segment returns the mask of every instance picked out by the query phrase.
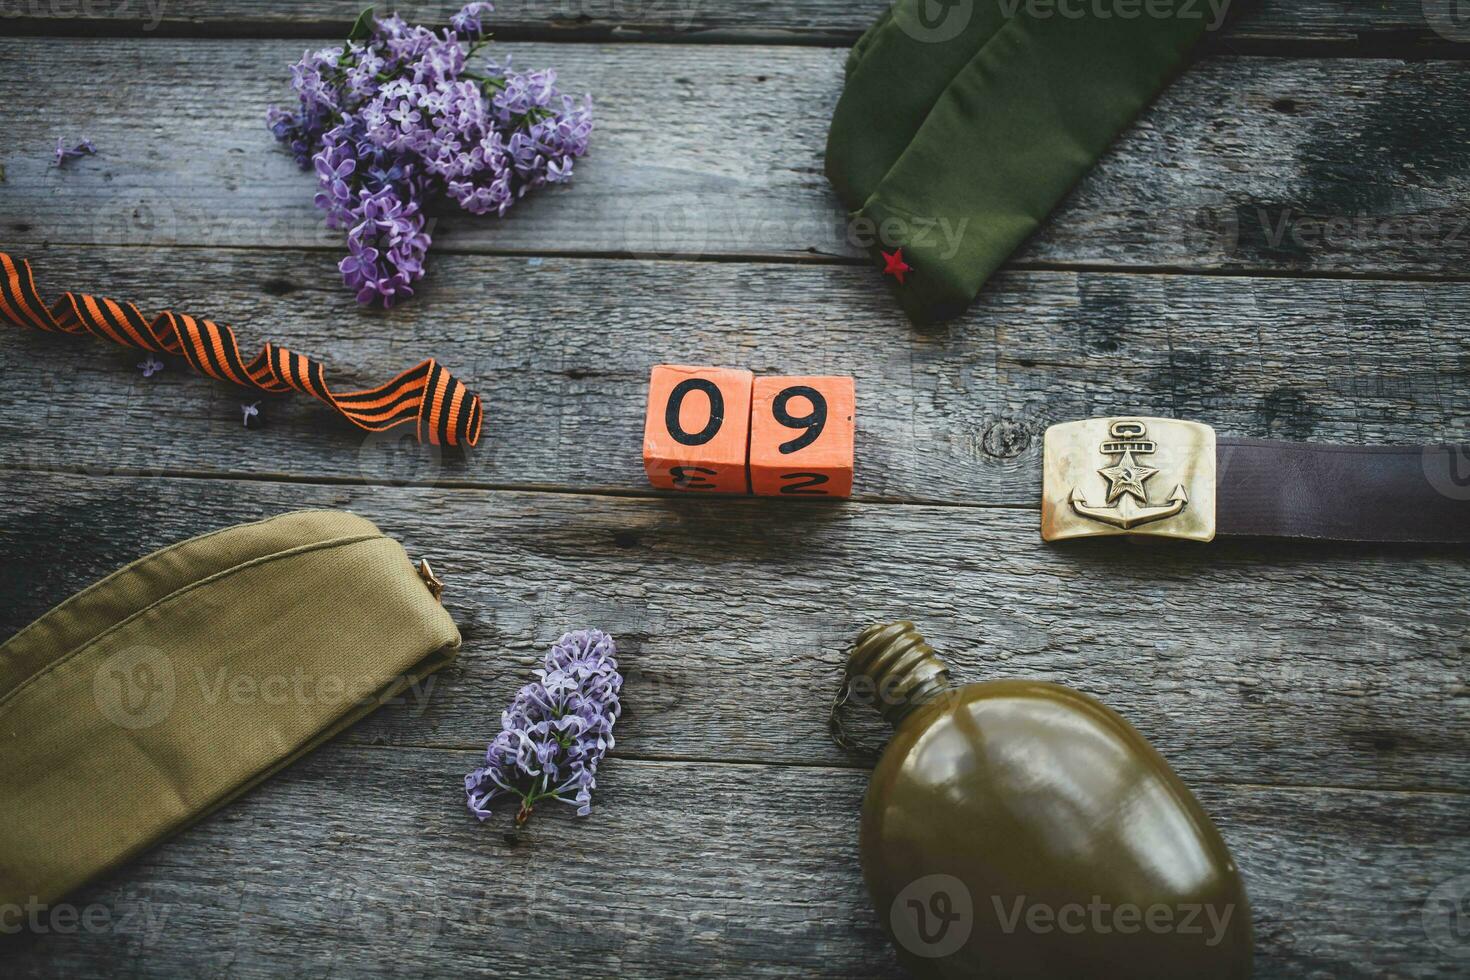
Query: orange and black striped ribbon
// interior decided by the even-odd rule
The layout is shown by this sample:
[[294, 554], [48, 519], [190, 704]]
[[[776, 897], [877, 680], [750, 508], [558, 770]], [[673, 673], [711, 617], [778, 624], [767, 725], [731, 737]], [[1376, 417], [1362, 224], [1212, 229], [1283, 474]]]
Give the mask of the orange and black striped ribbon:
[[270, 393], [298, 390], [319, 399], [361, 429], [378, 432], [413, 422], [420, 443], [475, 446], [483, 424], [481, 399], [431, 358], [373, 389], [336, 394], [328, 387], [322, 363], [268, 342], [249, 364], [243, 360], [230, 327], [167, 310], [148, 322], [132, 303], [66, 292], [49, 310], [38, 297], [29, 262], [0, 253], [0, 316], [19, 327], [71, 334], [86, 333], [126, 347], [181, 356], [197, 371], [213, 378]]

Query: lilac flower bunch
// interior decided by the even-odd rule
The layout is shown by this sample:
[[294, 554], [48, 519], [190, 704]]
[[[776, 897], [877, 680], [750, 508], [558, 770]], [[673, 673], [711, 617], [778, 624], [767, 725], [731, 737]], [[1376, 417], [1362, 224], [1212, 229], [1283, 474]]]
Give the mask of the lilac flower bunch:
[[522, 687], [502, 717], [502, 730], [487, 748], [485, 765], [465, 775], [468, 808], [482, 822], [490, 817], [492, 803], [501, 798], [519, 798], [516, 826], [524, 825], [537, 802], [550, 798], [577, 806], [578, 815], [587, 816], [598, 763], [614, 744], [612, 730], [621, 712], [620, 695], [622, 680], [615, 657], [615, 640], [601, 630], [584, 630], [564, 634], [545, 657], [543, 667], [533, 672], [538, 679]]
[[407, 24], [396, 15], [376, 19], [366, 10], [342, 47], [309, 52], [292, 68], [292, 85], [300, 103], [294, 111], [271, 106], [267, 122], [277, 139], [288, 146], [302, 169], [314, 169], [319, 183], [315, 201], [330, 228], [347, 230], [347, 255], [340, 264], [344, 282], [363, 304], [380, 303], [386, 307], [413, 294], [412, 284], [422, 278], [430, 243], [424, 210], [438, 200], [450, 200], [471, 214], [504, 213], [531, 189], [571, 180], [574, 160], [586, 154], [592, 126], [590, 95], [579, 102], [558, 92], [553, 69], [521, 72], [489, 60], [478, 72], [470, 64], [487, 42], [482, 21], [493, 5], [478, 1], [465, 6], [442, 33]]

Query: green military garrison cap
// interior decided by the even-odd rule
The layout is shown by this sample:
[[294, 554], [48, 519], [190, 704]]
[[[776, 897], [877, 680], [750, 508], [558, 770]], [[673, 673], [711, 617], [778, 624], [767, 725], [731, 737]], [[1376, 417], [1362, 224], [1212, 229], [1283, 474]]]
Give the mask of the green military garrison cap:
[[850, 211], [854, 230], [862, 229], [911, 322], [922, 325], [962, 314], [987, 279], [1040, 224], [1071, 187], [1165, 83], [1206, 28], [1216, 27], [1223, 1], [1187, 0], [898, 0], [860, 39], [847, 59], [845, 87], [834, 114], [826, 152], [827, 176]]

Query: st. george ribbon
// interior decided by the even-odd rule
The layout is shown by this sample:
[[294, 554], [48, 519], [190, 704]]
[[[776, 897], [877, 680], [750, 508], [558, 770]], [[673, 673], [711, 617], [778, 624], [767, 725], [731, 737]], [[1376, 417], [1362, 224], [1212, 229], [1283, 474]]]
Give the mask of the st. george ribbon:
[[0, 317], [19, 327], [71, 334], [86, 333], [128, 348], [183, 356], [196, 371], [216, 379], [270, 393], [298, 390], [314, 397], [363, 430], [381, 432], [412, 422], [420, 443], [475, 446], [481, 434], [482, 400], [431, 358], [375, 388], [338, 394], [329, 388], [322, 363], [268, 342], [248, 365], [241, 356], [233, 331], [212, 321], [165, 310], [149, 322], [132, 303], [66, 292], [49, 308], [39, 299], [29, 263], [0, 252]]

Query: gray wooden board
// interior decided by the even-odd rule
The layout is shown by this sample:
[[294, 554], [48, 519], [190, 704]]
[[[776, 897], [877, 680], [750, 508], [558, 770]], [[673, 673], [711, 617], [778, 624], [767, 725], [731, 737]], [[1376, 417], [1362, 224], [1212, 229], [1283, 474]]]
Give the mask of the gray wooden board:
[[[576, 0], [498, 0], [487, 23], [499, 34], [533, 33], [552, 38], [611, 37], [692, 40], [746, 38], [770, 42], [851, 43], [888, 4], [883, 0]], [[367, 0], [7, 0], [0, 4], [0, 26], [8, 19], [27, 28], [85, 26], [98, 32], [231, 33], [344, 36]], [[1451, 0], [1379, 0], [1369, 3], [1334, 0], [1267, 0], [1249, 5], [1241, 0], [1222, 6], [1239, 14], [1219, 31], [1228, 44], [1283, 40], [1297, 45], [1313, 41], [1413, 45], [1427, 41], [1460, 43], [1470, 40], [1470, 32]], [[447, 24], [450, 15], [463, 6], [462, 0], [412, 0], [377, 4], [379, 10], [394, 9], [411, 23]], [[1213, 29], [1220, 0], [1181, 0], [1179, 10], [1199, 13]]]
[[[267, 338], [321, 359], [338, 390], [369, 386], [434, 355], [486, 399], [486, 426], [481, 446], [467, 455], [416, 446], [410, 434], [367, 437], [306, 396], [265, 397], [194, 374], [178, 357], [151, 379], [140, 376], [141, 354], [96, 339], [39, 334], [0, 324], [0, 466], [101, 471], [282, 474], [310, 478], [647, 492], [640, 451], [649, 368], [659, 362], [748, 367], [761, 375], [847, 373], [857, 382], [856, 491], [861, 499], [1038, 506], [1042, 432], [1049, 423], [1102, 414], [1152, 413], [1208, 421], [1222, 434], [1347, 443], [1461, 443], [1470, 435], [1470, 284], [1020, 271], [999, 276], [963, 321], [921, 333], [902, 322], [876, 273], [864, 268], [780, 264], [641, 262], [595, 259], [439, 255], [422, 297], [388, 314], [362, 311], [339, 283], [333, 255], [269, 250], [57, 247], [29, 250], [45, 296], [76, 288], [136, 301], [148, 314], [167, 307], [234, 324], [248, 358]], [[261, 399], [260, 414], [249, 432], [242, 425], [241, 403]]]
[[[1459, 62], [1221, 57], [1208, 57], [1184, 75], [1106, 154], [1016, 260], [1023, 265], [1334, 272], [1464, 278], [1470, 247], [1470, 75]], [[859, 261], [869, 229], [850, 225], [823, 175], [821, 154], [845, 55], [840, 49], [704, 45], [502, 44], [520, 66], [555, 64], [567, 91], [595, 93], [600, 123], [574, 185], [521, 201], [504, 220], [446, 213], [433, 227], [438, 251], [545, 252]], [[267, 105], [290, 97], [288, 66], [309, 42], [281, 40], [0, 39], [0, 101], [7, 106], [0, 234], [11, 247], [53, 243], [341, 248], [341, 234], [325, 230], [312, 202], [315, 181], [274, 144], [262, 121]], [[93, 137], [102, 153], [55, 168], [50, 159], [56, 138]]]
[[[147, 551], [228, 524], [306, 506], [346, 507], [374, 520], [433, 564], [450, 586], [445, 601], [467, 638], [463, 659], [422, 694], [356, 730], [355, 741], [472, 749], [493, 736], [504, 703], [562, 631], [592, 624], [623, 638], [629, 715], [620, 726], [618, 752], [644, 758], [852, 765], [860, 760], [829, 743], [825, 726], [847, 642], [870, 622], [907, 617], [921, 624], [964, 680], [1030, 676], [1065, 683], [1099, 696], [1132, 720], [1190, 781], [1465, 790], [1470, 787], [1470, 705], [1465, 670], [1470, 647], [1470, 563], [1454, 552], [1217, 542], [1209, 547], [1132, 547], [1117, 541], [1048, 548], [1038, 540], [1035, 512], [1011, 509], [604, 497], [585, 495], [14, 473], [7, 477], [0, 552], [18, 557], [0, 566], [0, 635], [9, 635], [50, 606]], [[877, 738], [875, 716], [857, 710], [852, 718], [860, 738]]]
[[[352, 976], [357, 974], [658, 977], [671, 975], [873, 977], [901, 975], [862, 887], [855, 830], [866, 772], [831, 768], [609, 761], [600, 773], [592, 815], [580, 820], [558, 804], [543, 804], [518, 847], [503, 840], [504, 820], [480, 826], [463, 810], [461, 776], [477, 762], [472, 752], [359, 748], [338, 741], [66, 904], [79, 919], [43, 919], [45, 934], [0, 946], [8, 976]], [[1200, 800], [1216, 819], [1247, 880], [1257, 938], [1258, 977], [1463, 977], [1464, 942], [1447, 938], [1444, 912], [1423, 913], [1432, 891], [1466, 869], [1470, 808], [1460, 795], [1204, 786]], [[984, 896], [974, 897], [978, 916], [995, 914]]]
[[[226, 524], [304, 506], [351, 507], [439, 566], [467, 645], [456, 665], [190, 832], [72, 899], [107, 915], [103, 929], [0, 942], [7, 976], [443, 972], [887, 976], [897, 970], [856, 874], [855, 825], [867, 758], [832, 746], [824, 726], [845, 643], [869, 620], [913, 616], [966, 680], [1034, 676], [1074, 685], [1116, 706], [1164, 752], [1216, 818], [1245, 872], [1256, 907], [1258, 976], [1460, 976], [1469, 951], [1425, 905], [1470, 888], [1469, 565], [1455, 551], [1221, 542], [1198, 548], [1108, 542], [1046, 548], [1035, 534], [1040, 432], [1050, 421], [1119, 411], [1198, 417], [1225, 433], [1352, 443], [1463, 441], [1470, 422], [1467, 261], [1470, 256], [1470, 78], [1456, 61], [1393, 61], [1395, 54], [1461, 59], [1469, 33], [1440, 0], [1267, 2], [1228, 31], [1116, 144], [963, 321], [925, 333], [904, 325], [822, 178], [821, 147], [841, 79], [842, 49], [710, 42], [849, 43], [881, 2], [505, 0], [495, 21], [513, 38], [656, 39], [674, 44], [502, 43], [520, 66], [555, 64], [568, 91], [595, 93], [600, 126], [573, 188], [524, 202], [507, 220], [438, 216], [432, 274], [416, 302], [388, 315], [357, 310], [332, 271], [343, 246], [310, 205], [314, 182], [270, 142], [263, 107], [289, 98], [287, 64], [354, 17], [357, 3], [199, 0], [0, 0], [0, 31], [155, 35], [147, 39], [0, 38], [7, 141], [0, 149], [0, 249], [36, 260], [43, 291], [83, 289], [235, 323], [248, 350], [267, 338], [323, 358], [337, 386], [368, 385], [433, 354], [487, 397], [486, 443], [465, 459], [364, 437], [304, 397], [264, 398], [256, 428], [240, 426], [241, 391], [190, 375], [180, 362], [145, 382], [133, 354], [93, 341], [0, 331], [0, 637], [146, 550]], [[657, 361], [715, 363], [777, 373], [851, 373], [859, 382], [857, 502], [843, 504], [651, 496], [636, 456], [648, 366]], [[460, 781], [498, 725], [499, 711], [562, 629], [597, 624], [619, 635], [627, 708], [589, 820], [551, 806], [516, 849], [463, 812]], [[47, 168], [56, 137], [93, 136], [103, 155]], [[410, 18], [444, 21], [458, 2], [402, 4]], [[860, 709], [849, 719], [859, 740], [878, 745], [882, 726]], [[1385, 56], [1367, 60], [1301, 58], [1329, 51]]]

